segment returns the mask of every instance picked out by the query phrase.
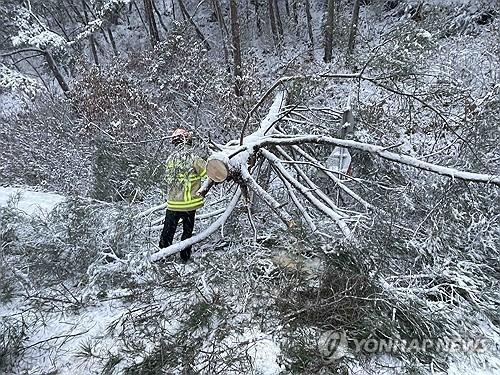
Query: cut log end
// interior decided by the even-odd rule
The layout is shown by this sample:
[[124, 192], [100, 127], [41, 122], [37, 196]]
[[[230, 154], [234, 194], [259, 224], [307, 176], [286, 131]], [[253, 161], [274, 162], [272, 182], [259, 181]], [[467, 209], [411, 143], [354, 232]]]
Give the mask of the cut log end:
[[206, 168], [208, 177], [215, 182], [219, 183], [224, 181], [228, 178], [229, 174], [229, 170], [227, 166], [223, 161], [216, 159], [210, 159], [207, 164]]

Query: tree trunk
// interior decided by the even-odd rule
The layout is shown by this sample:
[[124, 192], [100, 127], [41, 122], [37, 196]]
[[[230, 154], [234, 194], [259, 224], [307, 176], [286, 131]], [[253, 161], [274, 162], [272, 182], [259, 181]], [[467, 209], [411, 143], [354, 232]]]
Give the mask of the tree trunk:
[[114, 37], [110, 28], [108, 27], [107, 29], [108, 35], [113, 51], [114, 55], [117, 56], [119, 54], [117, 49]]
[[254, 6], [255, 17], [256, 21], [256, 25], [259, 37], [262, 33], [262, 30], [261, 21], [259, 13], [259, 8], [260, 10], [259, 4], [259, 0], [253, 0], [252, 2]]
[[273, 39], [276, 45], [278, 42], [279, 38], [276, 23], [275, 13], [273, 4], [274, 0], [268, 0], [268, 9], [270, 22], [271, 30], [273, 35]]
[[97, 52], [95, 40], [95, 39], [92, 33], [89, 38], [90, 44], [91, 49], [94, 60], [95, 65], [98, 66], [99, 66], [99, 62]]
[[297, 25], [298, 23], [298, 17], [297, 4], [298, 0], [292, 0], [291, 9], [292, 14], [292, 18], [295, 24]]
[[[26, 59], [26, 61], [30, 66], [36, 73], [38, 77], [47, 91], [51, 97], [53, 97], [51, 93], [50, 89], [43, 76], [38, 70], [34, 64], [29, 60], [31, 59]], [[19, 72], [22, 73], [22, 72], [15, 62], [14, 61], [14, 65]]]
[[238, 17], [237, 8], [237, 0], [230, 0], [230, 13], [231, 25], [232, 43], [233, 65], [233, 70], [235, 81], [235, 92], [237, 96], [242, 96], [241, 78], [242, 80], [242, 69], [240, 35], [239, 21]]
[[171, 0], [172, 13], [173, 19], [174, 20], [176, 20], [175, 2], [174, 0]]
[[144, 7], [149, 33], [151, 45], [154, 47], [160, 40], [158, 31], [155, 19], [152, 1], [155, 1], [153, 0], [144, 0], [143, 3], [144, 3]]
[[152, 5], [153, 9], [156, 14], [158, 18], [158, 20], [163, 29], [165, 33], [168, 33], [168, 29], [164, 23], [162, 19], [162, 17], [160, 12], [158, 9], [154, 0], [152, 0]]
[[211, 49], [210, 45], [204, 36], [201, 32], [192, 18], [192, 17], [188, 12], [183, 1], [182, 0], [178, 0], [181, 11], [181, 12], [188, 21], [193, 27], [197, 35], [204, 44], [204, 45], [207, 50]]
[[355, 39], [357, 32], [359, 19], [360, 1], [361, 0], [355, 0], [350, 27], [348, 45], [348, 53], [350, 54], [353, 52]]
[[[132, 3], [135, 8], [138, 14], [142, 24], [143, 24], [143, 26], [146, 30], [148, 33], [148, 26], [144, 20], [140, 10], [136, 2], [134, 0], [131, 4], [132, 7]], [[128, 17], [128, 24], [130, 27], [130, 20]]]
[[84, 24], [85, 22], [84, 16], [80, 13], [80, 12], [76, 5], [72, 2], [69, 3], [71, 8], [75, 14], [77, 18], [79, 18]]
[[[96, 66], [99, 66], [99, 62], [95, 42], [94, 34], [92, 32], [89, 37], [89, 41], [90, 47], [94, 62]], [[82, 0], [82, 4], [85, 23], [85, 25], [89, 25], [89, 19], [87, 11], [87, 5], [85, 0]]]
[[46, 61], [50, 69], [54, 75], [58, 83], [62, 90], [66, 93], [70, 91], [69, 87], [66, 82], [55, 62], [50, 52], [44, 49], [43, 53]]
[[332, 58], [333, 28], [334, 12], [335, 0], [328, 0], [327, 7], [327, 14], [325, 26], [324, 54], [324, 62], [330, 63]]
[[223, 49], [225, 61], [228, 68], [229, 70], [229, 55], [227, 47], [227, 37], [229, 33], [225, 23], [221, 8], [220, 1], [218, 0], [213, 0], [212, 3], [213, 3], [214, 11], [215, 15], [218, 22], [221, 35]]
[[280, 39], [282, 39], [284, 34], [283, 31], [283, 26], [281, 20], [280, 13], [277, 0], [274, 0], [274, 4], [276, 21], [277, 26]]
[[307, 27], [310, 44], [310, 47], [309, 45], [311, 52], [314, 48], [314, 39], [312, 27], [312, 17], [310, 9], [310, 0], [305, 0], [305, 7], [307, 23]]

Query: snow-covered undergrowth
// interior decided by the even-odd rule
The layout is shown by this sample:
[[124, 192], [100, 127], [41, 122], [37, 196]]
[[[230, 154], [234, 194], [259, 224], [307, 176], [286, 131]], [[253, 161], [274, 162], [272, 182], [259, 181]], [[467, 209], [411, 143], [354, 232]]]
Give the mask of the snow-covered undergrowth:
[[[2, 263], [0, 284], [2, 339], [0, 349], [2, 369], [8, 373], [112, 373], [116, 374], [157, 373], [205, 373], [242, 374], [315, 373], [334, 370], [379, 371], [396, 374], [422, 370], [427, 366], [452, 373], [457, 368], [481, 368], [492, 375], [499, 367], [494, 353], [474, 354], [467, 359], [460, 355], [432, 352], [380, 357], [369, 353], [347, 357], [333, 364], [324, 361], [318, 345], [319, 334], [327, 330], [344, 330], [359, 337], [435, 337], [446, 334], [477, 334], [499, 342], [494, 326], [498, 310], [485, 304], [494, 303], [497, 289], [487, 266], [472, 262], [468, 256], [481, 257], [480, 253], [455, 254], [455, 263], [449, 263], [449, 250], [436, 243], [442, 254], [402, 246], [404, 241], [376, 226], [361, 237], [356, 247], [323, 244], [313, 238], [308, 240], [296, 233], [293, 238], [279, 230], [269, 231], [255, 244], [238, 234], [250, 230], [248, 223], [237, 215], [224, 228], [225, 238], [214, 239], [198, 247], [192, 263], [184, 266], [172, 257], [163, 262], [151, 263], [148, 256], [155, 250], [156, 235], [143, 231], [143, 224], [131, 219], [143, 206], [109, 204], [80, 198], [62, 200], [60, 196], [26, 191], [17, 204], [15, 199], [0, 208]], [[414, 271], [421, 262], [424, 270], [401, 277], [405, 262], [412, 262]], [[383, 260], [384, 248], [377, 241], [391, 242], [392, 259]], [[20, 208], [31, 206], [44, 203], [45, 211], [22, 212]], [[1, 189], [4, 194], [15, 189]]]
[[39, 215], [47, 215], [57, 204], [62, 203], [65, 199], [62, 195], [38, 192], [17, 188], [0, 187], [0, 207], [4, 207], [9, 206], [25, 214], [30, 215], [36, 214]]
[[[280, 368], [276, 360], [280, 350], [269, 335], [262, 333], [252, 318], [252, 309], [238, 304], [233, 298], [249, 290], [236, 288], [243, 270], [234, 269], [232, 274], [213, 270], [220, 264], [226, 264], [234, 256], [232, 267], [242, 263], [242, 255], [233, 250], [228, 253], [216, 254], [201, 252], [195, 256], [195, 262], [184, 266], [172, 260], [153, 265], [149, 260], [152, 246], [147, 234], [128, 219], [133, 209], [82, 199], [69, 199], [62, 201], [61, 196], [27, 191], [16, 195], [16, 189], [2, 188], [0, 213], [2, 261], [0, 290], [2, 338], [0, 352], [2, 371], [17, 373], [24, 372], [39, 374], [55, 371], [61, 373], [181, 373], [190, 368], [194, 371], [237, 373], [247, 372], [253, 366], [256, 373], [277, 373]], [[29, 216], [26, 208], [41, 205], [44, 210], [31, 210]], [[231, 278], [226, 284], [216, 279]], [[222, 284], [225, 291], [219, 290], [218, 284]], [[210, 260], [210, 255], [216, 255], [216, 260]]]

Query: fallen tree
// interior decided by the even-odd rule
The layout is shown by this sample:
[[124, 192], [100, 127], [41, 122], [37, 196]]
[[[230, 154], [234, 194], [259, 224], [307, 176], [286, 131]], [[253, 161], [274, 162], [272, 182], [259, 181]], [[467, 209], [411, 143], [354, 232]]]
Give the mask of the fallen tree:
[[[206, 229], [193, 237], [170, 246], [153, 254], [151, 260], [157, 260], [180, 251], [188, 246], [204, 240], [224, 224], [238, 204], [241, 197], [245, 198], [250, 222], [255, 231], [251, 207], [252, 196], [257, 195], [289, 229], [297, 225], [285, 203], [279, 201], [273, 194], [258, 183], [256, 175], [257, 166], [264, 162], [269, 163], [277, 178], [286, 190], [292, 203], [302, 215], [310, 230], [314, 232], [318, 229], [309, 210], [315, 209], [334, 222], [345, 239], [352, 239], [351, 222], [357, 222], [371, 210], [379, 210], [347, 186], [347, 181], [356, 179], [350, 177], [346, 180], [338, 170], [329, 169], [304, 149], [303, 145], [331, 145], [370, 153], [393, 162], [456, 179], [478, 183], [483, 183], [500, 186], [500, 176], [464, 171], [427, 162], [408, 155], [399, 154], [391, 151], [395, 146], [387, 147], [322, 135], [302, 134], [286, 134], [279, 129], [279, 122], [291, 111], [286, 107], [287, 99], [286, 89], [276, 94], [266, 117], [262, 120], [258, 129], [251, 134], [229, 142], [225, 145], [216, 145], [219, 149], [210, 156], [207, 165], [207, 173], [211, 180], [220, 183], [227, 180], [234, 181], [237, 186], [232, 198], [227, 207], [204, 215], [208, 217], [218, 215], [222, 215]], [[341, 208], [336, 202], [316, 184], [306, 171], [304, 165], [323, 172], [338, 189], [358, 203], [362, 209], [358, 212]], [[141, 213], [138, 217], [146, 216], [166, 206], [161, 205]], [[285, 145], [294, 153], [295, 157], [286, 150]], [[249, 115], [245, 121], [244, 130], [249, 120]], [[269, 96], [271, 89], [263, 97]], [[264, 103], [262, 98], [257, 105]], [[279, 85], [273, 85], [273, 90]], [[255, 112], [255, 106], [250, 113]]]

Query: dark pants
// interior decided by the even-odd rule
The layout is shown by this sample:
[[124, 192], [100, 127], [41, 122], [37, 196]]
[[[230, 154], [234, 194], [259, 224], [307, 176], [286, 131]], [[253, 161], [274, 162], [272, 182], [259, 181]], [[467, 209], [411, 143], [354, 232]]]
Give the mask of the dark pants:
[[[186, 239], [191, 237], [193, 232], [194, 227], [195, 215], [196, 210], [184, 212], [172, 211], [167, 209], [163, 228], [160, 239], [160, 248], [167, 247], [171, 245], [176, 231], [177, 226], [181, 218], [183, 221], [183, 231], [181, 239], [182, 240]], [[182, 260], [186, 261], [190, 258], [191, 252], [191, 245], [189, 247], [181, 251], [180, 254]]]

